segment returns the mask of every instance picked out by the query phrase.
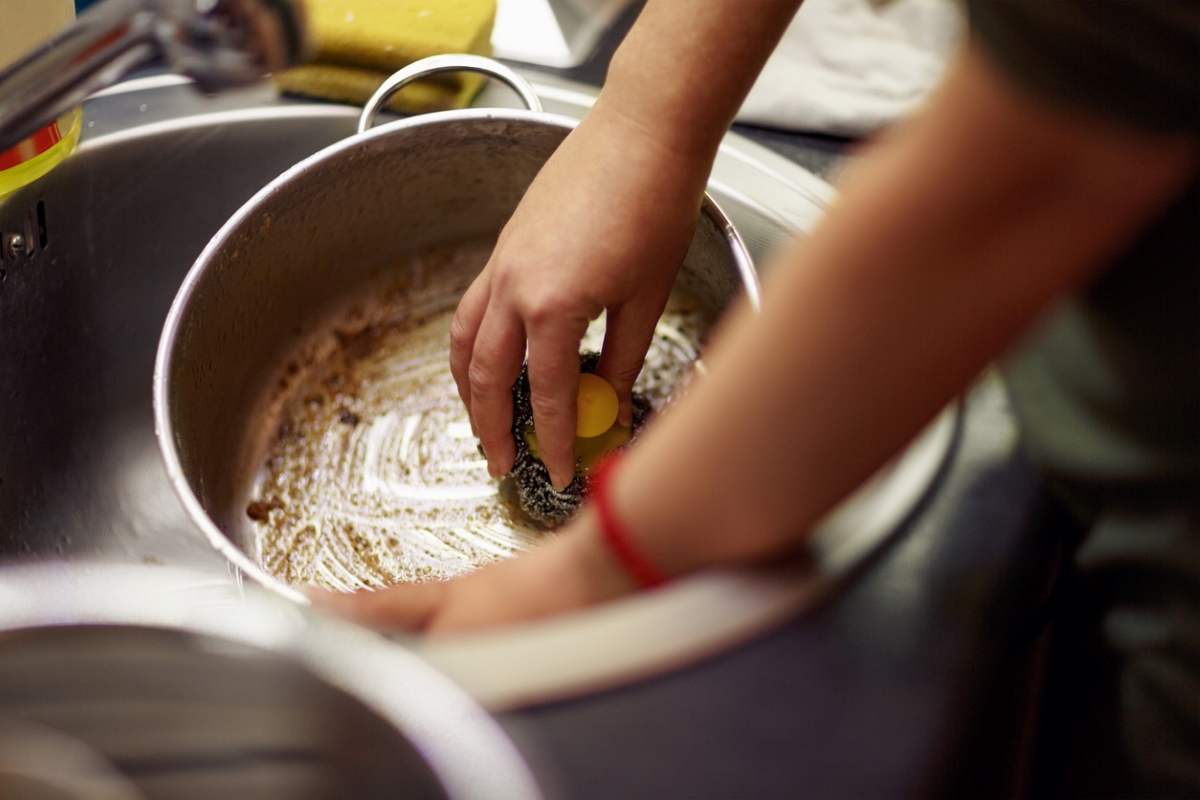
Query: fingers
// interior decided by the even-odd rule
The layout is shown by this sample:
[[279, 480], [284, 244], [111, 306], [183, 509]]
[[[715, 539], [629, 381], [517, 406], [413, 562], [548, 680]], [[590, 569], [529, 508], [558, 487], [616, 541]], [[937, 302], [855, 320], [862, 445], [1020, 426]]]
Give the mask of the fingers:
[[466, 407], [469, 417], [471, 412], [471, 393], [469, 379], [469, 369], [473, 354], [475, 342], [490, 299], [490, 277], [486, 268], [475, 280], [461, 299], [450, 327], [450, 365], [459, 395]]
[[487, 457], [489, 474], [496, 479], [511, 471], [515, 457], [515, 446], [511, 431], [513, 422], [512, 387], [519, 376], [525, 349], [525, 331], [520, 318], [513, 312], [493, 303], [485, 313], [475, 340], [467, 377], [469, 387], [472, 424]]
[[398, 585], [382, 591], [364, 591], [351, 594], [339, 593], [312, 587], [305, 592], [315, 608], [371, 627], [411, 631], [420, 631], [425, 629], [443, 604], [447, 590], [447, 583]]
[[573, 480], [575, 471], [576, 404], [579, 376], [579, 342], [586, 330], [587, 319], [547, 324], [533, 330], [529, 342], [529, 375], [534, 424], [542, 460], [550, 472], [552, 484], [561, 491]]
[[657, 298], [649, 298], [648, 302], [629, 302], [607, 312], [606, 329], [601, 358], [596, 372], [613, 386], [619, 400], [618, 423], [627, 426], [632, 424], [632, 407], [631, 398], [632, 388], [641, 370], [665, 301], [656, 304]]
[[433, 635], [497, 626], [558, 614], [606, 601], [636, 590], [637, 586], [602, 542], [593, 516], [585, 512], [549, 543], [514, 558], [499, 561], [463, 577], [435, 583], [398, 585], [384, 590], [342, 594], [311, 587], [306, 592], [316, 610], [380, 629], [418, 631]]

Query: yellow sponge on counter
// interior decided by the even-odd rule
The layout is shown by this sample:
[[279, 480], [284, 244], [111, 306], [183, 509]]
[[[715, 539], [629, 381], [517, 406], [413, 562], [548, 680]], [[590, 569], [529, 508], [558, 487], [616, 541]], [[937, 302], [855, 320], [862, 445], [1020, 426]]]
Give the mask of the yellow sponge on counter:
[[469, 53], [491, 55], [490, 39], [496, 8], [496, 0], [317, 0], [307, 5], [310, 29], [316, 46], [316, 61], [393, 72], [421, 58], [446, 53]]
[[[315, 46], [315, 62], [274, 76], [275, 85], [284, 93], [363, 105], [390, 73], [424, 57], [445, 53], [471, 53], [490, 56], [490, 40], [497, 0], [313, 0], [307, 5], [309, 30]], [[394, 96], [388, 107], [396, 111], [412, 112], [464, 107], [485, 83], [483, 77], [473, 73], [453, 73], [411, 84]]]
[[[273, 81], [281, 93], [363, 106], [390, 73], [324, 64], [314, 64], [294, 68], [274, 76]], [[410, 114], [467, 107], [486, 79], [479, 75], [469, 74], [458, 88], [427, 80], [413, 82], [394, 95], [385, 106], [390, 110]]]

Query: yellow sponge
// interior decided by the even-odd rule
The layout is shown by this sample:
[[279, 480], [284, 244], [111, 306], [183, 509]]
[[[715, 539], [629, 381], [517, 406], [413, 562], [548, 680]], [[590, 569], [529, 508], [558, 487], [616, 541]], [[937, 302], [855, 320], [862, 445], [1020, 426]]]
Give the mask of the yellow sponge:
[[[363, 106], [384, 81], [389, 73], [333, 65], [313, 64], [292, 69], [274, 76], [273, 81], [278, 89], [286, 94]], [[479, 75], [467, 74], [460, 87], [456, 88], [426, 80], [413, 82], [394, 95], [385, 106], [389, 109], [401, 113], [418, 113], [467, 107], [486, 79]]]
[[[286, 93], [356, 104], [364, 104], [389, 74], [426, 56], [448, 53], [491, 54], [490, 40], [497, 0], [314, 0], [307, 5], [308, 23], [316, 54], [314, 63], [275, 75], [276, 87]], [[387, 104], [393, 110], [412, 112], [462, 107], [468, 104], [484, 83], [484, 77], [471, 73], [452, 73], [408, 85]]]

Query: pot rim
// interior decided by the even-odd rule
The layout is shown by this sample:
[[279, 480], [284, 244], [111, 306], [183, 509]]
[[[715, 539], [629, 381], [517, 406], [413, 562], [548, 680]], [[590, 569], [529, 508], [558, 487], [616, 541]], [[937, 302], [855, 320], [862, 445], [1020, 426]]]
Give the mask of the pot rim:
[[[191, 520], [203, 533], [211, 546], [234, 566], [259, 584], [299, 604], [310, 604], [306, 596], [267, 572], [221, 531], [208, 514], [188, 481], [180, 460], [170, 413], [171, 402], [170, 381], [176, 343], [194, 296], [211, 263], [236, 231], [271, 198], [288, 189], [292, 183], [310, 171], [365, 143], [410, 130], [467, 121], [490, 119], [548, 125], [570, 131], [580, 122], [573, 118], [542, 111], [488, 108], [434, 112], [391, 122], [345, 138], [296, 163], [257, 192], [230, 217], [210, 240], [189, 270], [173, 300], [159, 339], [153, 378], [153, 402], [155, 434], [169, 482]], [[761, 305], [760, 284], [748, 250], [726, 214], [706, 190], [700, 213], [709, 216], [724, 238], [733, 258], [746, 296], [756, 313]]]

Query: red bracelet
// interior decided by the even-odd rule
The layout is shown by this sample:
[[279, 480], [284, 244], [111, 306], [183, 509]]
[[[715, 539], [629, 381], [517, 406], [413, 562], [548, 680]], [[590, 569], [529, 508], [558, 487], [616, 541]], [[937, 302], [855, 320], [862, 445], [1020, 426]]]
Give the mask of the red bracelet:
[[596, 472], [589, 484], [589, 496], [598, 514], [602, 538], [609, 550], [629, 575], [643, 588], [654, 588], [667, 582], [668, 578], [636, 546], [612, 508], [609, 490], [616, 464], [619, 458], [614, 452], [607, 457]]

